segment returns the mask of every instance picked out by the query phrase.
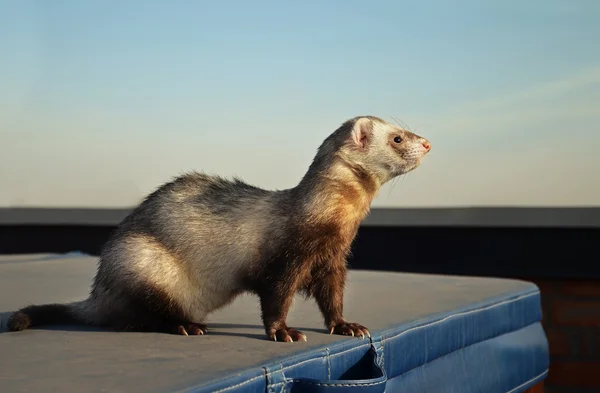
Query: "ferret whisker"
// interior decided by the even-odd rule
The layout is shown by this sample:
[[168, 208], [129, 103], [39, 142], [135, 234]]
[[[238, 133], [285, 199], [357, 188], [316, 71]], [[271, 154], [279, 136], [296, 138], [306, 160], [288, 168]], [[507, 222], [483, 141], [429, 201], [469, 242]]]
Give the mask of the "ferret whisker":
[[398, 118], [392, 117], [393, 120], [397, 123], [399, 127], [412, 133], [413, 132], [408, 124], [402, 120]]
[[396, 177], [391, 183], [388, 192], [388, 200], [389, 198], [390, 197], [394, 187], [397, 182], [399, 177]]
[[392, 189], [393, 191], [393, 187], [394, 189], [396, 185], [400, 180], [400, 184], [402, 181], [402, 177], [403, 179], [404, 175], [401, 175], [397, 177], [396, 178], [393, 184], [392, 185]]

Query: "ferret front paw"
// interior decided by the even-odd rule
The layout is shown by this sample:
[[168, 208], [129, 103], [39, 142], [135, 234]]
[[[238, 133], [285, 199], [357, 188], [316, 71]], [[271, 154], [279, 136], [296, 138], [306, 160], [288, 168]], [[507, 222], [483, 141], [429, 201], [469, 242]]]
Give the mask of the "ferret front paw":
[[272, 341], [292, 342], [297, 341], [307, 341], [307, 337], [301, 332], [293, 328], [286, 328], [284, 329], [272, 330], [268, 335], [269, 339]]
[[371, 337], [370, 333], [366, 327], [362, 325], [355, 323], [343, 322], [345, 323], [338, 324], [330, 328], [330, 334], [334, 334], [345, 335], [360, 337], [363, 339], [366, 337]]

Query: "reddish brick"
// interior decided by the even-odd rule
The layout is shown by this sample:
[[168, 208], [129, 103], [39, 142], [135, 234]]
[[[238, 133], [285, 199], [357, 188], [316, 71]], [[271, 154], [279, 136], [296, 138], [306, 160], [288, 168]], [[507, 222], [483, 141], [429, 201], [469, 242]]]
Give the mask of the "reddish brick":
[[562, 300], [556, 299], [552, 302], [551, 315], [552, 323], [558, 325], [585, 326], [589, 326], [600, 327], [600, 301], [586, 301]]
[[542, 296], [541, 303], [542, 321], [541, 321], [544, 327], [548, 326], [550, 322], [550, 318], [549, 318], [551, 311], [551, 305], [552, 305], [551, 301], [543, 297], [543, 294]]
[[565, 295], [583, 297], [591, 297], [600, 298], [600, 280], [570, 280], [568, 281], [564, 281], [560, 286], [560, 293]]
[[542, 317], [541, 322], [544, 327], [547, 327], [549, 324], [548, 311], [547, 313], [548, 308], [542, 306]]
[[600, 358], [600, 329], [594, 328], [589, 328], [587, 329], [583, 329], [580, 335], [582, 343], [581, 348], [582, 346], [581, 354], [585, 357], [589, 357]]
[[564, 329], [556, 328], [546, 328], [545, 331], [547, 338], [549, 342], [549, 347], [550, 355], [555, 356], [567, 356], [573, 354], [577, 349], [572, 347], [576, 344], [574, 337], [570, 336], [568, 331]]
[[563, 386], [573, 388], [596, 388], [600, 389], [600, 362], [552, 362], [546, 382], [547, 385], [558, 386]]
[[[573, 390], [568, 387], [558, 387], [550, 386], [546, 384], [543, 389], [543, 393], [576, 393]], [[588, 392], [590, 391], [586, 389]]]
[[529, 280], [534, 282], [535, 284], [540, 290], [542, 297], [548, 297], [555, 292], [555, 287], [560, 284], [555, 281], [551, 280]]
[[522, 393], [545, 393], [543, 381], [531, 387]]
[[529, 277], [521, 277], [521, 279], [526, 281], [533, 282], [540, 290], [541, 295], [542, 317], [542, 321], [541, 321], [544, 326], [548, 325], [550, 302], [555, 296], [556, 289], [560, 282], [556, 280], [541, 279]]

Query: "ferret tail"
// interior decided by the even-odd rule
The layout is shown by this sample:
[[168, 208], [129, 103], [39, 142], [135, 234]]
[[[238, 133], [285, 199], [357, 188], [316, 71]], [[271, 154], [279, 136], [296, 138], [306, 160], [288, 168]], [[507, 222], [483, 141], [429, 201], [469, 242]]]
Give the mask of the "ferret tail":
[[86, 305], [87, 301], [81, 301], [71, 303], [59, 304], [30, 305], [17, 311], [10, 316], [7, 322], [7, 327], [9, 331], [21, 331], [31, 327], [47, 325], [88, 325], [89, 319], [85, 316], [87, 308]]

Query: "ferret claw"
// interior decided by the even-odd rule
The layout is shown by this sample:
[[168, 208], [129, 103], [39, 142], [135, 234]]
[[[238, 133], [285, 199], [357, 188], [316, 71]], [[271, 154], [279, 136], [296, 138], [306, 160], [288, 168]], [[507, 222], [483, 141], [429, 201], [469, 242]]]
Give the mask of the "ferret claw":
[[275, 331], [268, 334], [269, 339], [276, 342], [278, 341], [285, 342], [295, 342], [302, 341], [307, 342], [307, 336], [301, 332], [293, 328], [287, 328], [281, 329]]
[[189, 336], [188, 335], [188, 334], [185, 328], [183, 327], [185, 326], [178, 326], [177, 331], [179, 335]]
[[359, 337], [363, 340], [366, 336], [370, 338], [370, 334], [369, 330], [365, 327], [359, 324], [355, 323], [350, 323], [346, 322], [335, 326], [330, 329], [330, 334], [334, 334], [346, 335], [355, 337]]
[[207, 333], [208, 331], [206, 325], [194, 323], [190, 323], [188, 324], [180, 325], [176, 327], [176, 330], [177, 334], [186, 336], [193, 335], [203, 335]]

